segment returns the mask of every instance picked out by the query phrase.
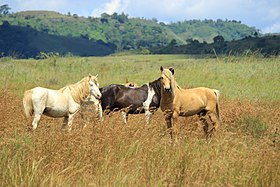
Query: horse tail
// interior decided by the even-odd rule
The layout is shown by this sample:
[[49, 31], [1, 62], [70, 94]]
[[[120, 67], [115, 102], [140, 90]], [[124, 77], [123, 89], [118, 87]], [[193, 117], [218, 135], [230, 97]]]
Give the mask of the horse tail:
[[25, 91], [23, 99], [24, 112], [26, 117], [28, 118], [31, 117], [34, 111], [32, 99], [32, 90], [29, 90]]
[[220, 111], [219, 100], [220, 94], [219, 90], [213, 89], [214, 92], [216, 96], [216, 112], [219, 119], [220, 119], [220, 113], [219, 115]]

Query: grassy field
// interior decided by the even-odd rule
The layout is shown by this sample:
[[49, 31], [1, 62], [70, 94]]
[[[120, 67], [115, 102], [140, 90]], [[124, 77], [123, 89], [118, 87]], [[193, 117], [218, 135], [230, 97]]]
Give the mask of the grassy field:
[[[44, 60], [18, 60], [7, 58], [0, 59], [0, 169], [0, 186], [280, 186], [280, 110], [280, 57], [271, 58], [247, 57], [195, 58], [190, 56], [160, 55], [141, 56], [120, 56], [79, 58], [75, 57], [61, 58], [51, 58]], [[22, 97], [24, 90], [37, 86], [41, 86], [56, 89], [78, 81], [89, 73], [98, 74], [101, 87], [113, 83], [124, 83], [126, 78], [140, 85], [156, 79], [160, 76], [160, 65], [165, 67], [174, 66], [176, 79], [181, 87], [192, 87], [205, 86], [221, 90], [221, 114], [223, 125], [210, 140], [205, 140], [202, 128], [196, 116], [188, 118], [179, 118], [180, 126], [179, 143], [175, 145], [170, 143], [170, 138], [165, 132], [165, 124], [161, 110], [156, 111], [150, 125], [145, 125], [144, 115], [130, 115], [127, 125], [122, 124], [121, 117], [117, 112], [110, 116], [105, 116], [103, 123], [95, 119], [91, 106], [86, 112], [88, 125], [84, 130], [80, 126], [82, 119], [78, 114], [74, 120], [73, 130], [67, 133], [60, 131], [62, 120], [43, 117], [37, 129], [33, 132], [29, 131], [30, 120], [26, 120], [22, 111]]]

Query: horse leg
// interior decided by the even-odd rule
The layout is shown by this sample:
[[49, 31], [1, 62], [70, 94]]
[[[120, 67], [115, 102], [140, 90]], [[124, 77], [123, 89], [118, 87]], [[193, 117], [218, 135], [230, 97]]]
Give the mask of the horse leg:
[[126, 124], [128, 119], [128, 115], [125, 111], [121, 111], [121, 112], [123, 119], [124, 124]]
[[65, 118], [64, 116], [63, 124], [61, 128], [63, 130], [65, 130], [67, 126], [69, 117], [67, 115]]
[[72, 126], [73, 118], [75, 114], [76, 113], [72, 114], [69, 114], [68, 119], [68, 124], [67, 122], [68, 130], [69, 131], [73, 130], [72, 129]]
[[102, 107], [100, 102], [95, 106], [98, 114], [99, 119], [102, 121], [103, 121], [102, 111]]
[[43, 96], [42, 100], [41, 100], [38, 102], [33, 102], [34, 104], [34, 118], [32, 124], [32, 128], [34, 131], [37, 127], [40, 120], [41, 116], [42, 115], [45, 108], [45, 106], [43, 102], [45, 98]]
[[152, 113], [149, 111], [149, 103], [148, 105], [145, 101], [143, 104], [143, 105], [145, 113], [145, 118], [147, 126], [150, 122], [150, 118]]
[[174, 111], [172, 116], [173, 122], [173, 128], [175, 140], [175, 142], [178, 142], [179, 128], [178, 120], [179, 116], [179, 113], [176, 111]]
[[150, 125], [150, 121], [152, 114], [149, 110], [150, 109], [146, 110], [145, 108], [145, 117], [147, 126], [149, 123]]
[[209, 114], [208, 114], [211, 121], [212, 121], [214, 128], [213, 126], [213, 130], [217, 130], [219, 126], [219, 123], [221, 122], [219, 122], [217, 114], [213, 112], [209, 112]]
[[167, 126], [167, 131], [168, 131], [170, 135], [172, 140], [173, 140], [172, 125], [172, 111], [169, 109], [168, 109], [164, 111], [164, 115]]
[[199, 119], [201, 122], [203, 126], [203, 129], [206, 136], [208, 133], [208, 125], [206, 117], [205, 119], [207, 112], [204, 110], [200, 112], [199, 115]]
[[[80, 110], [79, 113], [81, 117], [82, 121], [81, 123], [81, 127], [84, 128], [87, 126], [87, 120], [86, 122], [87, 119], [85, 117], [85, 111], [87, 110], [87, 106], [86, 105], [82, 105]], [[63, 123], [66, 125], [64, 125], [65, 127], [68, 122], [68, 118], [67, 119], [67, 121], [63, 121], [65, 122]], [[63, 119], [66, 120], [65, 118]]]
[[32, 124], [32, 128], [34, 131], [37, 127], [41, 117], [41, 114], [35, 114]]

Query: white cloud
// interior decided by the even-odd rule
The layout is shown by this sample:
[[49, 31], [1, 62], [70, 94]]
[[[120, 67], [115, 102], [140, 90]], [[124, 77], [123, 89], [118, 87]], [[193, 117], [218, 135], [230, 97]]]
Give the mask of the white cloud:
[[125, 11], [127, 7], [130, 2], [130, 0], [110, 0], [112, 1], [102, 4], [102, 6], [93, 10], [92, 13], [93, 16], [97, 17], [101, 15], [103, 13], [113, 14], [115, 12], [120, 13]]
[[276, 22], [278, 23], [275, 23], [271, 26], [264, 29], [263, 28], [263, 33], [280, 33], [280, 22]]

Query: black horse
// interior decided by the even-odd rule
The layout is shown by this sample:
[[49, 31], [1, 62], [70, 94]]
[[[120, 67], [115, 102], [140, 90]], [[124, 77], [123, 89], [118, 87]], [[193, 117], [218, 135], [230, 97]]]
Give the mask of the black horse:
[[134, 114], [145, 113], [146, 121], [148, 124], [152, 114], [155, 109], [159, 108], [160, 104], [161, 96], [161, 83], [160, 78], [154, 81], [143, 85], [139, 87], [129, 87], [119, 84], [112, 84], [105, 87], [99, 88], [102, 94], [101, 103], [102, 109], [107, 115], [112, 111], [116, 111], [120, 110], [122, 112], [124, 119], [124, 123], [127, 123], [128, 114]]

